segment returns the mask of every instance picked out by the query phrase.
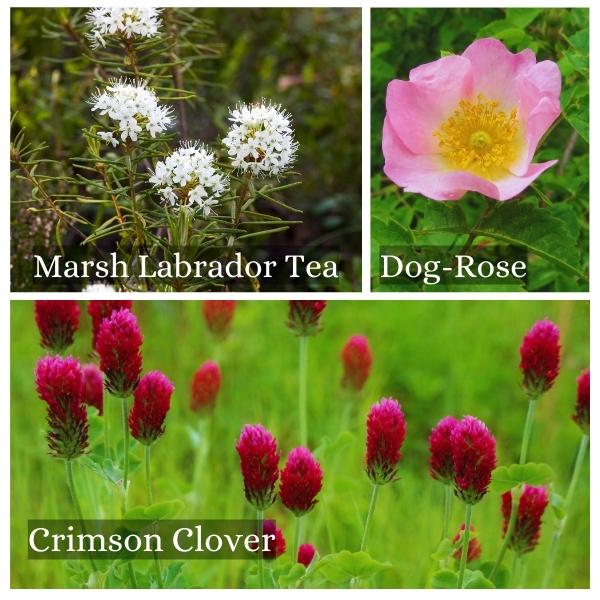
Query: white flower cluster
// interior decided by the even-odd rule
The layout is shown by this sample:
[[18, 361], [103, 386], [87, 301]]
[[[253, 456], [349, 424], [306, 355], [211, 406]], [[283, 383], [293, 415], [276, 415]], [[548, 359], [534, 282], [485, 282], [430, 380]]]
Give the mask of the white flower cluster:
[[91, 26], [91, 31], [87, 36], [94, 47], [106, 46], [106, 36], [120, 35], [128, 39], [137, 36], [146, 38], [155, 36], [161, 23], [160, 16], [160, 9], [144, 7], [134, 7], [130, 8], [118, 7], [98, 7], [90, 10], [87, 15], [87, 21]]
[[298, 144], [294, 140], [291, 124], [291, 116], [278, 105], [263, 101], [256, 104], [243, 104], [230, 111], [230, 120], [232, 124], [227, 135], [223, 140], [234, 168], [242, 172], [248, 172], [254, 175], [277, 175], [294, 162]]
[[140, 82], [136, 83], [125, 80], [112, 80], [103, 92], [98, 91], [91, 99], [92, 111], [99, 111], [99, 115], [106, 115], [118, 125], [114, 131], [102, 131], [97, 134], [106, 143], [110, 143], [115, 147], [120, 143], [114, 134], [120, 135], [122, 141], [129, 139], [134, 142], [138, 140], [138, 135], [145, 130], [154, 138], [157, 134], [166, 130], [173, 120], [171, 107], [159, 105], [158, 98], [153, 90], [148, 88], [146, 82]]
[[82, 291], [86, 293], [113, 293], [117, 291], [114, 286], [105, 283], [99, 282], [87, 283], [83, 288]]
[[166, 157], [164, 161], [158, 161], [154, 172], [149, 181], [157, 188], [167, 204], [175, 207], [186, 206], [193, 208], [198, 207], [206, 218], [210, 214], [212, 206], [216, 205], [220, 196], [228, 189], [229, 182], [227, 176], [218, 171], [214, 166], [215, 156], [202, 145], [195, 143], [187, 143]]

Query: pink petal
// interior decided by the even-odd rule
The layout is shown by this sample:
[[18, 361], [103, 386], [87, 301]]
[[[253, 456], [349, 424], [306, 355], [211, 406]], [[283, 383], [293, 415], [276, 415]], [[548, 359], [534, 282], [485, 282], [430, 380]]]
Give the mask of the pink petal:
[[444, 120], [455, 110], [460, 99], [472, 93], [472, 76], [469, 62], [462, 57], [453, 55], [420, 66], [410, 72], [410, 81], [393, 80], [388, 85], [386, 99], [387, 114], [396, 133], [405, 145], [413, 152], [423, 154], [437, 152], [438, 142], [433, 134]]
[[472, 65], [474, 94], [483, 94], [487, 99], [499, 101], [503, 109], [510, 110], [517, 106], [519, 98], [517, 88], [517, 77], [536, 64], [535, 54], [528, 48], [516, 54], [511, 53], [501, 41], [491, 38], [483, 38], [475, 41], [465, 49], [462, 56], [468, 58]]

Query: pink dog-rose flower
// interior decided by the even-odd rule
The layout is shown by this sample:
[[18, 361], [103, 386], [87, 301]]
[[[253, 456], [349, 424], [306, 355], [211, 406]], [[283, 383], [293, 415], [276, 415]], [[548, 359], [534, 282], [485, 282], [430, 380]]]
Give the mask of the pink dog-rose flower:
[[386, 116], [383, 128], [384, 171], [389, 178], [408, 192], [419, 193], [434, 200], [458, 200], [466, 191], [474, 191], [493, 199], [503, 201], [517, 196], [543, 172], [557, 162], [532, 163], [539, 141], [561, 112], [560, 104], [561, 78], [558, 65], [552, 61], [537, 62], [534, 53], [528, 48], [514, 55], [497, 39], [487, 38], [474, 41], [461, 55], [449, 55], [411, 70], [408, 81], [394, 80], [388, 84], [386, 99]]

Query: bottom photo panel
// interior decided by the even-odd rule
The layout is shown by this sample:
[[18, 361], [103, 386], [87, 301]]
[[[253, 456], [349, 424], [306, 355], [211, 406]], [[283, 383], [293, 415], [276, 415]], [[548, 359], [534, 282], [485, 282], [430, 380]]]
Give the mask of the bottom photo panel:
[[11, 588], [590, 588], [589, 377], [589, 303], [582, 301], [262, 301], [47, 300], [11, 302]]

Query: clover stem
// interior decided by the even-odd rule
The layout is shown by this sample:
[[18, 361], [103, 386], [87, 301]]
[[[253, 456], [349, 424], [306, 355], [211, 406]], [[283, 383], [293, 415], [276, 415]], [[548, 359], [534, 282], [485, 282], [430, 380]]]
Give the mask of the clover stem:
[[[73, 478], [72, 459], [66, 459], [65, 461], [67, 486], [80, 524], [83, 535], [87, 535], [86, 527], [81, 508], [76, 491]], [[88, 555], [93, 571], [97, 570], [94, 560], [91, 554], [89, 552]]]
[[292, 557], [293, 562], [297, 561], [298, 551], [300, 541], [302, 526], [302, 516], [296, 516], [296, 524], [294, 541], [294, 545]]
[[264, 572], [263, 555], [264, 533], [263, 525], [264, 517], [264, 511], [257, 509], [256, 517], [257, 523], [257, 528], [259, 540], [258, 547], [258, 565], [259, 587], [260, 589], [264, 589]]
[[465, 511], [465, 526], [462, 538], [462, 547], [459, 570], [457, 582], [457, 589], [462, 589], [464, 580], [464, 574], [467, 561], [471, 526], [473, 505], [471, 504], [466, 504]]
[[528, 409], [524, 428], [519, 459], [519, 464], [526, 464], [527, 456], [532, 430], [534, 413], [537, 397], [532, 397], [529, 401]]
[[571, 505], [585, 456], [586, 455], [589, 441], [589, 436], [584, 434], [581, 438], [579, 447], [576, 459], [564, 504], [565, 515], [561, 520], [556, 523], [553, 533], [542, 584], [543, 589], [548, 587], [553, 570], [558, 548], [559, 542], [565, 527], [569, 509]]
[[508, 524], [498, 556], [490, 574], [489, 579], [494, 583], [494, 578], [503, 560], [506, 551], [509, 545], [516, 523], [520, 498], [520, 486], [516, 486], [511, 491], [511, 497], [512, 501], [511, 506], [511, 511]]
[[[153, 505], [153, 498], [151, 482], [151, 471], [150, 467], [151, 463], [151, 445], [144, 445], [145, 463], [145, 476], [146, 482], [147, 500], [149, 505]], [[158, 585], [159, 589], [163, 589], [163, 583], [160, 565], [157, 555], [156, 550], [153, 549], [153, 557]]]
[[299, 361], [299, 416], [300, 442], [302, 446], [307, 446], [307, 388], [307, 370], [308, 348], [308, 336], [300, 336]]
[[451, 513], [452, 501], [452, 487], [447, 483], [444, 487], [444, 507], [442, 529], [442, 533], [441, 540], [448, 538], [449, 525]]
[[123, 462], [122, 497], [122, 513], [125, 514], [127, 507], [128, 480], [129, 460], [129, 429], [127, 413], [127, 398], [121, 398], [121, 410], [123, 433], [123, 451], [124, 455]]
[[372, 487], [372, 492], [369, 507], [365, 521], [364, 529], [362, 538], [361, 543], [360, 550], [363, 551], [366, 549], [367, 536], [369, 527], [375, 507], [379, 485], [373, 484]]

